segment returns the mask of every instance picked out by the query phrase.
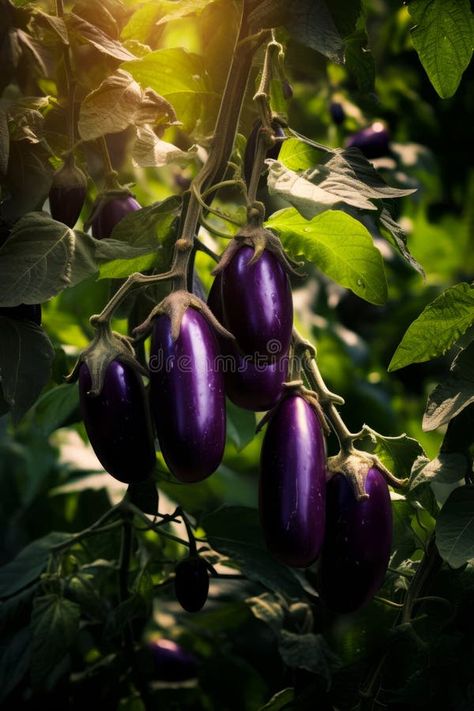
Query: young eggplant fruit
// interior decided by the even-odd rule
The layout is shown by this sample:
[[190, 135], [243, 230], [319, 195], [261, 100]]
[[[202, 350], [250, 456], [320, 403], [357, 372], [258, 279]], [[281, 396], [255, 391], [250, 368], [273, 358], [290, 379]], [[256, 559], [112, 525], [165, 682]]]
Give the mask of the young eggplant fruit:
[[243, 353], [254, 358], [270, 356], [276, 361], [279, 357], [287, 354], [291, 340], [293, 321], [293, 312], [292, 295], [288, 276], [283, 266], [273, 252], [265, 249], [255, 262], [251, 261], [254, 256], [254, 247], [243, 244], [236, 252], [230, 261], [222, 270], [222, 296], [223, 316], [226, 326], [235, 337], [238, 344]]
[[[260, 362], [255, 362], [249, 357], [242, 354], [236, 344], [228, 339], [219, 336], [218, 340], [221, 352], [226, 394], [233, 403], [242, 408], [254, 411], [265, 411], [271, 409], [276, 403], [282, 394], [287, 372], [287, 361], [286, 356], [275, 360], [267, 357], [262, 358]], [[218, 274], [213, 283], [208, 296], [208, 305], [219, 322], [226, 326], [222, 304], [222, 276]]]
[[139, 375], [131, 366], [114, 359], [107, 368], [102, 389], [99, 395], [89, 394], [92, 384], [89, 368], [85, 363], [81, 363], [79, 371], [79, 387], [81, 412], [89, 439], [94, 450], [104, 469], [117, 479], [126, 483], [142, 481], [150, 475], [154, 468], [156, 459], [152, 429], [143, 384]]
[[368, 499], [357, 501], [351, 484], [347, 477], [341, 474], [334, 474], [327, 485], [326, 535], [321, 560], [321, 595], [331, 609], [340, 613], [354, 612], [370, 600], [382, 584], [390, 556], [392, 537], [392, 511], [388, 486], [381, 472], [373, 466], [368, 472], [365, 484], [365, 492], [369, 495]]
[[141, 209], [141, 205], [138, 202], [132, 195], [124, 193], [123, 195], [119, 195], [104, 202], [93, 217], [91, 225], [93, 238], [100, 239], [110, 237], [115, 227], [127, 214]]
[[291, 393], [278, 404], [270, 417], [261, 450], [259, 504], [260, 519], [268, 549], [281, 562], [294, 567], [307, 567], [318, 558], [323, 543], [325, 524], [326, 452], [322, 427], [315, 409], [304, 397], [297, 393]]
[[206, 563], [203, 559], [196, 555], [183, 560], [179, 562], [175, 570], [175, 579], [174, 584], [176, 597], [182, 608], [188, 612], [194, 613], [200, 611], [206, 603], [209, 589], [209, 574]]
[[218, 344], [212, 328], [202, 313], [190, 306], [183, 314], [178, 338], [173, 339], [171, 318], [166, 314], [159, 315], [154, 321], [150, 360], [151, 406], [162, 453], [169, 469], [179, 480], [190, 483], [203, 480], [215, 471], [221, 462], [225, 446], [226, 424], [224, 382], [218, 367]]
[[382, 121], [377, 121], [352, 135], [348, 140], [346, 144], [346, 148], [357, 147], [368, 159], [373, 159], [385, 156], [389, 153], [390, 149], [389, 145], [390, 141], [390, 136], [386, 126]]
[[198, 668], [197, 661], [193, 655], [182, 647], [173, 641], [164, 639], [152, 639], [147, 643], [147, 647], [153, 659], [154, 677], [156, 680], [168, 682], [181, 682], [196, 677]]
[[70, 160], [65, 162], [61, 168], [55, 172], [49, 194], [49, 202], [51, 215], [53, 219], [63, 223], [72, 229], [75, 225], [82, 210], [87, 193], [87, 179], [83, 172], [75, 165], [73, 161]]

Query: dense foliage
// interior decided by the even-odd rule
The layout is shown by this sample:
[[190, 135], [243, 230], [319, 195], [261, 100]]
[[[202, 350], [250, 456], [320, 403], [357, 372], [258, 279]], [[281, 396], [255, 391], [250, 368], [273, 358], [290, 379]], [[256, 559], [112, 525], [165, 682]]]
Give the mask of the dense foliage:
[[[244, 711], [290, 709], [468, 709], [474, 706], [474, 649], [471, 620], [474, 603], [474, 176], [468, 160], [474, 114], [473, 21], [469, 0], [100, 0], [0, 0], [0, 701], [5, 708], [83, 708], [85, 702], [120, 709], [149, 708]], [[273, 338], [278, 345], [264, 371], [213, 372], [217, 350], [237, 362], [266, 348]], [[151, 364], [163, 353], [208, 365], [175, 374]], [[277, 367], [292, 341], [290, 373]], [[295, 476], [309, 498], [290, 497]], [[154, 463], [152, 421], [160, 444]], [[325, 487], [325, 450], [331, 479]]]

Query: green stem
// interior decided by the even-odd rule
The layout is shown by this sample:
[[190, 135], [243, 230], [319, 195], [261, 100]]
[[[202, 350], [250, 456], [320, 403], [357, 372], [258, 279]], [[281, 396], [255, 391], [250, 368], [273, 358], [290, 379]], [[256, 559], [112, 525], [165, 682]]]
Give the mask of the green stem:
[[[67, 123], [69, 138], [69, 152], [72, 156], [75, 143], [75, 108], [74, 104], [75, 98], [75, 83], [74, 83], [69, 46], [64, 46], [63, 53], [63, 57], [66, 81], [66, 85], [68, 108], [69, 111], [67, 119]], [[64, 19], [64, 7], [63, 0], [55, 0], [57, 18]]]
[[113, 168], [105, 137], [102, 136], [98, 139], [104, 168], [105, 185], [107, 189], [114, 190], [120, 190], [121, 186], [118, 180], [118, 174]]
[[[64, 550], [85, 538], [98, 532], [102, 532], [104, 530], [111, 530], [110, 526], [106, 527], [104, 525], [109, 519], [119, 514], [120, 503], [109, 510], [90, 526], [82, 531], [76, 534], [70, 539], [64, 542], [52, 546], [51, 550], [53, 553]], [[120, 524], [120, 521], [110, 525], [115, 528], [117, 523]]]

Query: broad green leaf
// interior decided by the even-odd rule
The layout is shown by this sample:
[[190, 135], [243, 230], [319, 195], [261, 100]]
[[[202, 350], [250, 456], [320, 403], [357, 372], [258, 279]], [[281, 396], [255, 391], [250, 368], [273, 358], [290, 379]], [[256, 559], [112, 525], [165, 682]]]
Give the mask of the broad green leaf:
[[229, 438], [235, 445], [238, 451], [244, 449], [255, 436], [256, 426], [255, 414], [238, 407], [228, 400], [227, 403], [227, 433]]
[[74, 252], [75, 239], [73, 231], [63, 224], [54, 220], [48, 214], [35, 212], [26, 215], [16, 223], [6, 242], [0, 248], [0, 306], [12, 306], [22, 303], [30, 304], [41, 303], [58, 293], [70, 284], [70, 270]]
[[125, 71], [120, 70], [106, 78], [97, 89], [88, 94], [81, 103], [78, 125], [79, 134], [84, 141], [93, 140], [108, 133], [114, 133], [122, 131], [131, 125], [135, 126], [146, 123], [155, 124], [169, 124], [175, 121], [174, 111], [170, 104], [164, 99], [150, 90], [146, 95], [136, 80]]
[[296, 634], [283, 629], [280, 636], [279, 649], [283, 662], [291, 668], [304, 669], [318, 675], [324, 679], [326, 683], [326, 687], [329, 688], [331, 681], [332, 671], [339, 666], [339, 661], [337, 657], [330, 649], [322, 634]]
[[80, 41], [88, 43], [101, 53], [120, 61], [125, 61], [134, 59], [134, 55], [129, 52], [119, 41], [112, 38], [98, 27], [88, 22], [74, 13], [70, 12], [65, 15], [65, 20], [70, 38], [75, 38]]
[[452, 568], [458, 568], [474, 557], [474, 486], [461, 486], [452, 492], [439, 514], [436, 527], [436, 543], [441, 556]]
[[237, 563], [239, 567], [250, 579], [260, 583], [271, 591], [281, 592], [291, 597], [299, 598], [305, 595], [292, 571], [275, 560], [266, 549], [258, 519], [258, 512], [252, 508], [226, 506], [207, 516], [202, 520], [202, 525], [207, 534], [210, 545], [218, 552], [228, 556]]
[[303, 256], [340, 285], [350, 289], [361, 298], [378, 305], [385, 303], [387, 296], [387, 286], [382, 257], [374, 245], [369, 232], [363, 225], [352, 217], [341, 211], [326, 211], [308, 221], [293, 208], [278, 211], [267, 221], [266, 226], [278, 232], [284, 246], [294, 257]]
[[431, 392], [423, 419], [423, 427], [424, 431], [430, 431], [446, 424], [460, 413], [465, 408], [474, 403], [474, 341], [465, 349], [460, 351], [452, 363], [448, 377]]
[[266, 624], [277, 633], [282, 629], [285, 617], [285, 612], [282, 606], [282, 600], [272, 593], [265, 593], [256, 597], [248, 598], [246, 602], [255, 617]]
[[33, 685], [42, 685], [48, 676], [63, 659], [75, 641], [79, 629], [80, 609], [76, 603], [54, 594], [48, 594], [35, 599], [31, 620], [32, 645], [31, 676]]
[[418, 318], [411, 324], [394, 354], [388, 368], [390, 372], [414, 363], [424, 362], [441, 355], [455, 343], [474, 322], [474, 288], [466, 283], [460, 283], [448, 289], [427, 306]]
[[421, 62], [431, 82], [439, 95], [443, 98], [449, 98], [457, 91], [462, 75], [470, 62], [474, 43], [474, 23], [469, 0], [411, 0], [408, 5], [408, 11], [416, 24], [411, 31], [412, 40]]
[[410, 483], [410, 489], [414, 489], [420, 485], [429, 482], [433, 482], [447, 484], [453, 484], [463, 479], [468, 470], [468, 460], [463, 454], [457, 453], [440, 453], [436, 458], [430, 461], [426, 458], [420, 457], [418, 462], [415, 462]]
[[121, 35], [122, 39], [137, 39], [143, 42], [147, 42], [155, 27], [171, 21], [178, 20], [192, 14], [198, 14], [215, 0], [181, 0], [178, 6], [173, 0], [153, 0], [138, 8], [133, 14], [123, 29]]
[[141, 167], [162, 167], [171, 163], [182, 164], [186, 164], [196, 160], [196, 156], [197, 147], [193, 146], [190, 150], [184, 151], [174, 145], [159, 138], [149, 125], [137, 126], [137, 137], [132, 150], [132, 158], [134, 165]]
[[23, 627], [12, 637], [8, 639], [4, 639], [0, 651], [0, 702], [3, 702], [21, 681], [27, 672], [29, 667], [31, 656], [31, 636], [30, 631], [27, 627]]
[[121, 66], [134, 77], [144, 89], [149, 87], [169, 101], [174, 108], [178, 119], [183, 123], [184, 131], [192, 131], [198, 121], [213, 119], [212, 102], [216, 103], [217, 97], [210, 89], [202, 58], [180, 48], [158, 49], [139, 59], [125, 63]]
[[258, 711], [289, 711], [294, 708], [295, 692], [293, 688], [287, 688], [278, 692], [263, 706]]
[[33, 423], [32, 425], [38, 433], [47, 438], [54, 431], [68, 422], [74, 413], [78, 413], [79, 403], [79, 393], [77, 384], [70, 384], [64, 383], [47, 391], [37, 402], [32, 412]]
[[379, 216], [379, 223], [382, 233], [386, 233], [388, 235], [388, 239], [396, 246], [409, 265], [421, 274], [422, 277], [425, 277], [425, 272], [423, 268], [410, 252], [407, 245], [407, 235], [403, 228], [399, 225], [386, 208], [383, 208]]
[[359, 31], [345, 39], [345, 64], [348, 71], [355, 79], [359, 91], [367, 94], [374, 91], [375, 75], [375, 65], [374, 58], [368, 46], [368, 38], [365, 31]]
[[22, 321], [6, 318], [0, 316], [0, 372], [3, 395], [10, 408], [14, 421], [18, 422], [21, 418], [33, 404], [48, 381], [50, 376], [52, 363], [54, 358], [54, 351], [48, 336], [41, 327], [30, 321]]
[[371, 451], [379, 457], [382, 462], [396, 477], [401, 478], [409, 477], [414, 462], [416, 458], [424, 454], [423, 449], [417, 440], [404, 434], [394, 437], [384, 436], [373, 430], [370, 427], [364, 426], [363, 431], [369, 437], [372, 447]]
[[99, 279], [114, 279], [125, 278], [136, 272], [143, 272], [153, 268], [156, 261], [156, 253], [148, 253], [129, 259], [119, 259], [109, 261], [99, 267]]
[[298, 171], [313, 168], [320, 162], [320, 158], [318, 152], [315, 148], [303, 141], [295, 137], [290, 137], [282, 143], [278, 157], [279, 162], [283, 163], [289, 170]]
[[322, 0], [295, 0], [290, 4], [291, 10], [286, 26], [292, 36], [299, 42], [319, 52], [334, 62], [342, 62], [344, 58], [344, 49], [342, 39], [330, 11], [331, 4]]
[[16, 593], [32, 583], [41, 575], [47, 564], [52, 546], [62, 543], [70, 538], [69, 534], [56, 532], [52, 532], [46, 536], [35, 541], [30, 544], [23, 549], [14, 560], [0, 567], [0, 598], [6, 598]]

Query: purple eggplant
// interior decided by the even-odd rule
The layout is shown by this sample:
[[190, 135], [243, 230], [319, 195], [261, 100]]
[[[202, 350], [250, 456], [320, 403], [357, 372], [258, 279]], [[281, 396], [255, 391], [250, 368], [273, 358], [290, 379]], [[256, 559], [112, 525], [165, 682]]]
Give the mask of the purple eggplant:
[[[257, 138], [262, 125], [260, 119], [255, 122], [247, 141], [244, 157], [244, 176], [246, 184], [249, 185], [253, 166], [255, 159], [255, 154], [257, 146]], [[267, 157], [276, 160], [278, 159], [281, 146], [281, 142], [278, 142], [267, 151]], [[283, 127], [276, 121], [272, 121], [272, 127], [277, 138], [285, 138], [285, 133]]]
[[344, 122], [345, 118], [345, 111], [343, 106], [340, 102], [336, 101], [331, 101], [329, 108], [329, 112], [332, 120], [335, 125], [340, 125]]
[[63, 223], [72, 229], [75, 225], [79, 217], [83, 207], [87, 193], [87, 179], [83, 172], [71, 161], [66, 161], [64, 165], [54, 174], [49, 194], [49, 202], [51, 215], [53, 219]]
[[129, 194], [123, 194], [105, 201], [99, 208], [92, 220], [92, 234], [94, 238], [99, 239], [110, 237], [117, 224], [129, 213], [141, 209], [141, 206], [133, 196]]
[[173, 641], [164, 639], [158, 639], [147, 642], [147, 646], [151, 653], [153, 659], [154, 673], [154, 678], [159, 681], [176, 682], [186, 681], [196, 677], [198, 667], [196, 658], [190, 653]]
[[[233, 342], [225, 337], [218, 338], [221, 351], [226, 394], [233, 403], [242, 408], [255, 411], [265, 411], [271, 409], [281, 396], [287, 373], [288, 362], [285, 356], [275, 360], [267, 357], [262, 357], [260, 362], [255, 362], [248, 356], [244, 356]], [[208, 296], [208, 305], [220, 323], [226, 326], [223, 314], [221, 288], [221, 274], [217, 274]]]
[[209, 574], [207, 566], [204, 560], [197, 555], [180, 561], [175, 570], [175, 579], [174, 584], [176, 597], [182, 608], [188, 612], [197, 612], [201, 610], [206, 602], [208, 596], [209, 586]]
[[250, 263], [254, 253], [253, 247], [244, 245], [238, 250], [229, 263], [222, 271], [222, 292], [223, 316], [227, 328], [235, 337], [242, 352], [255, 358], [269, 355], [275, 360], [287, 354], [291, 340], [293, 321], [292, 295], [289, 280], [286, 272], [276, 256], [268, 250], [264, 250], [262, 254], [254, 263]]
[[280, 561], [293, 567], [306, 567], [313, 563], [319, 555], [323, 543], [325, 523], [326, 456], [325, 442], [320, 422], [315, 410], [300, 394], [293, 393], [282, 400], [275, 409], [268, 424], [261, 450], [259, 504], [260, 519], [268, 549]]
[[368, 159], [373, 159], [385, 156], [390, 153], [390, 136], [387, 128], [384, 123], [378, 121], [352, 135], [347, 141], [346, 146], [348, 148], [354, 147], [359, 149]]
[[144, 480], [152, 473], [156, 460], [151, 423], [146, 402], [146, 396], [141, 378], [132, 367], [114, 359], [107, 367], [102, 390], [98, 396], [89, 394], [92, 384], [89, 368], [85, 362], [81, 364], [79, 372], [79, 387], [81, 412], [90, 442], [99, 460], [106, 471], [122, 482], [131, 483]]
[[22, 304], [12, 307], [0, 307], [0, 316], [20, 321], [30, 321], [38, 325], [41, 325], [42, 315], [42, 311], [41, 304]]
[[150, 359], [151, 405], [162, 453], [169, 469], [182, 482], [198, 482], [215, 472], [222, 459], [225, 445], [226, 426], [225, 397], [223, 377], [219, 369], [217, 340], [211, 327], [199, 311], [191, 307], [184, 312], [178, 338], [174, 342], [171, 330], [171, 321], [168, 315], [164, 314], [157, 317], [154, 325]]
[[343, 474], [337, 474], [327, 483], [327, 518], [326, 533], [321, 562], [321, 593], [329, 608], [340, 613], [348, 613], [357, 610], [370, 600], [382, 584], [390, 556], [392, 537], [392, 514], [389, 490], [382, 473], [376, 468], [370, 468], [365, 483], [365, 492], [369, 495], [368, 499], [357, 501], [350, 481]]

